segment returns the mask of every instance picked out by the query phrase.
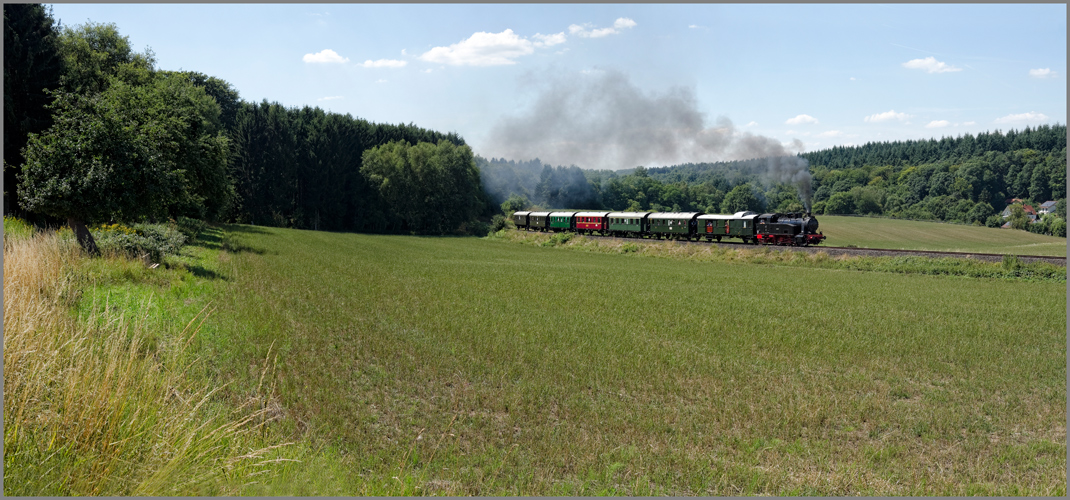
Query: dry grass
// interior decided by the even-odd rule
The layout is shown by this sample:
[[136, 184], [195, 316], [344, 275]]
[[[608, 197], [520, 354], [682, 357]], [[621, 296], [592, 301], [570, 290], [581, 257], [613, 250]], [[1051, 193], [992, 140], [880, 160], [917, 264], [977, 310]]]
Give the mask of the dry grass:
[[[249, 435], [272, 409], [263, 404], [231, 411], [212, 403], [216, 390], [192, 381], [188, 372], [197, 362], [187, 351], [209, 311], [205, 310], [191, 320], [180, 336], [146, 344], [149, 333], [144, 317], [112, 312], [107, 306], [90, 317], [76, 318], [71, 312], [85, 286], [87, 261], [76, 247], [50, 233], [4, 241], [4, 493], [10, 495], [150, 495], [224, 494], [236, 491], [249, 476], [264, 472], [272, 447], [249, 448]], [[130, 261], [116, 262], [116, 266], [130, 266]]]

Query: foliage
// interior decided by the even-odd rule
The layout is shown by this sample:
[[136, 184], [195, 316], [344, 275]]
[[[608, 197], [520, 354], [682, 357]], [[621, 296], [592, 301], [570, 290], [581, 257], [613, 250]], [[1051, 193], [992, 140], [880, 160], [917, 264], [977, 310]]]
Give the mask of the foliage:
[[103, 24], [88, 22], [74, 27], [66, 27], [61, 34], [59, 45], [65, 68], [61, 83], [66, 92], [85, 95], [89, 95], [101, 92], [111, 85], [111, 79], [116, 78], [132, 85], [145, 84], [155, 64], [155, 58], [151, 51], [147, 50], [143, 53], [137, 53], [132, 50], [128, 37], [120, 35], [117, 25], [110, 23]]
[[193, 241], [197, 239], [201, 232], [205, 230], [207, 226], [207, 222], [197, 219], [195, 219], [182, 216], [178, 216], [175, 220], [175, 227], [185, 237], [187, 241]]
[[435, 144], [423, 142], [412, 145], [403, 141], [394, 141], [364, 151], [361, 172], [382, 203], [366, 215], [378, 225], [378, 230], [442, 234], [454, 230], [463, 223], [472, 221], [483, 209], [479, 177], [470, 148], [442, 140]]
[[89, 227], [102, 251], [120, 254], [130, 257], [138, 257], [145, 253], [152, 262], [162, 262], [165, 255], [174, 255], [186, 243], [187, 239], [175, 226], [163, 224], [134, 224], [131, 228], [120, 224], [101, 225]]
[[[243, 102], [236, 115], [236, 125], [232, 133], [234, 154], [233, 169], [237, 200], [231, 219], [254, 224], [324, 230], [385, 231], [384, 221], [369, 215], [382, 210], [380, 199], [361, 171], [364, 150], [393, 141], [438, 143], [442, 139], [460, 147], [465, 142], [455, 134], [444, 134], [410, 125], [377, 124], [349, 116], [326, 112], [319, 108], [289, 108], [265, 101], [260, 104]], [[458, 190], [468, 190], [469, 186], [457, 186]]]
[[[881, 215], [903, 218], [985, 224], [1006, 206], [1006, 198], [1030, 199], [1034, 207], [1050, 196], [1057, 200], [1064, 200], [1066, 170], [1065, 125], [1058, 125], [988, 133], [935, 140], [869, 144], [858, 147], [840, 147], [799, 155], [810, 162], [814, 213]], [[797, 186], [770, 181], [767, 162], [761, 159], [607, 171], [585, 171], [593, 198], [580, 208], [619, 210], [646, 210], [726, 212], [725, 194], [745, 184], [757, 187], [751, 192], [758, 201], [748, 209], [756, 211], [800, 211], [801, 201]], [[525, 162], [477, 158], [491, 198], [504, 201], [510, 194], [537, 193], [538, 173], [546, 169], [537, 159]], [[535, 197], [536, 204], [548, 201]]]
[[501, 230], [510, 227], [512, 220], [501, 214], [495, 214], [492, 218], [489, 229], [489, 233], [496, 233]]
[[512, 194], [509, 198], [500, 204], [502, 211], [506, 217], [510, 217], [517, 211], [526, 209], [531, 204], [526, 197], [522, 195]]
[[23, 158], [22, 153], [29, 133], [39, 133], [51, 124], [51, 114], [46, 106], [52, 100], [47, 91], [58, 88], [63, 69], [63, 61], [59, 53], [60, 24], [52, 17], [52, 10], [40, 4], [26, 4], [4, 3], [4, 149], [3, 154], [5, 191], [3, 196], [10, 204], [11, 211], [20, 211], [16, 195]]
[[162, 219], [172, 211], [185, 215], [201, 215], [201, 207], [216, 211], [226, 198], [226, 138], [212, 134], [211, 120], [218, 116], [218, 106], [200, 90], [175, 78], [163, 77], [148, 85], [134, 86], [118, 80], [101, 93], [92, 95], [58, 94], [55, 105], [55, 124], [43, 133], [30, 135], [24, 178], [19, 194], [26, 208], [62, 218], [73, 218], [91, 222], [103, 220], [134, 220], [144, 217]]

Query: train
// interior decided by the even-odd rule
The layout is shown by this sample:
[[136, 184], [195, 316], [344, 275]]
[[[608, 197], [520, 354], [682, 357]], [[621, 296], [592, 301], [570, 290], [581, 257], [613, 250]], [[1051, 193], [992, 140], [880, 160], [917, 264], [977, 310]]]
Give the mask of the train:
[[681, 239], [691, 241], [715, 241], [720, 242], [724, 239], [739, 238], [743, 243], [771, 245], [804, 246], [821, 244], [826, 236], [820, 231], [817, 219], [809, 213], [760, 213], [749, 211], [743, 211], [730, 215], [695, 212], [618, 212], [596, 211], [517, 211], [511, 216], [516, 228], [528, 231], [571, 232], [579, 234], [656, 239]]

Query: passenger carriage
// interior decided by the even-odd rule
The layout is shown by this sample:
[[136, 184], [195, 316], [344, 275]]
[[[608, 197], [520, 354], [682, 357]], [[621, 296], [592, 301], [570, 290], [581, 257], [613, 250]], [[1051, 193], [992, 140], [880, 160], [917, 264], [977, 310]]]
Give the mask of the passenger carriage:
[[607, 219], [610, 212], [579, 212], [574, 214], [574, 228], [577, 233], [586, 234], [591, 234], [594, 232], [598, 232], [604, 235], [608, 233], [608, 228]]
[[512, 214], [512, 219], [516, 228], [519, 229], [527, 229], [528, 223], [528, 217], [529, 211], [517, 211]]
[[648, 231], [653, 238], [673, 238], [678, 239], [682, 238], [690, 240], [696, 232], [697, 223], [696, 218], [702, 214], [699, 212], [680, 212], [678, 213], [653, 213], [648, 216], [649, 227]]
[[555, 232], [566, 231], [570, 231], [574, 229], [574, 217], [577, 212], [551, 212], [549, 215], [549, 226], [550, 230]]
[[612, 212], [607, 214], [608, 230], [610, 235], [620, 237], [641, 237], [647, 230], [647, 218], [650, 212]]
[[756, 235], [756, 219], [760, 214], [748, 211], [742, 211], [732, 215], [712, 214], [705, 214], [697, 217], [698, 235], [699, 239], [704, 238], [708, 241], [715, 240], [719, 242], [724, 238], [741, 238], [744, 243], [757, 242]]
[[545, 231], [549, 230], [549, 220], [550, 212], [528, 212], [528, 230]]

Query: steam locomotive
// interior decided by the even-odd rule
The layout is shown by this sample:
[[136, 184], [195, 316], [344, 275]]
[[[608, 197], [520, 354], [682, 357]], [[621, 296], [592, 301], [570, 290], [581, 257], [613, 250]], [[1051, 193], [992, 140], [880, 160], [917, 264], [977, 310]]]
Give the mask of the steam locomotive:
[[739, 238], [745, 243], [773, 245], [807, 246], [819, 244], [826, 238], [818, 229], [818, 221], [809, 213], [774, 213], [760, 214], [749, 211], [738, 212], [732, 215], [706, 214], [699, 212], [573, 212], [517, 211], [511, 216], [516, 228], [531, 231], [573, 232], [581, 234], [599, 234], [607, 236], [659, 239], [685, 239], [689, 241], [720, 241], [727, 238]]

